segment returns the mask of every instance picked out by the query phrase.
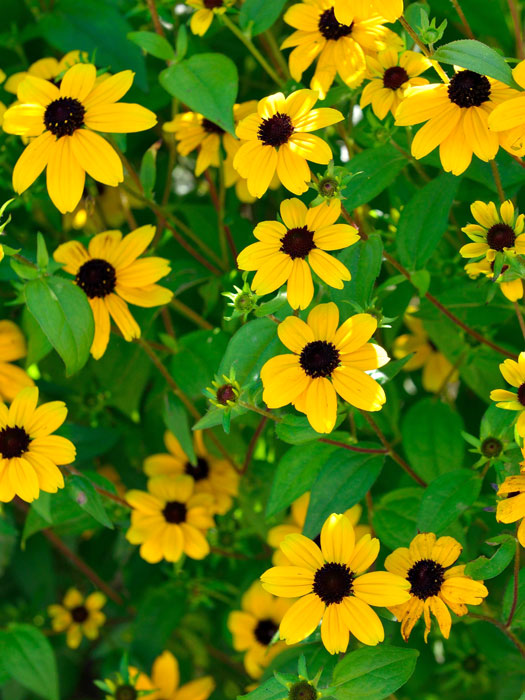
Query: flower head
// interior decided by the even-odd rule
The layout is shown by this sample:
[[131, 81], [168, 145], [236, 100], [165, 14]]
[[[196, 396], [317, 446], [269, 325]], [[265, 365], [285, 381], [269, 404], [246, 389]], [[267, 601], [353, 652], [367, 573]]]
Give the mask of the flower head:
[[[498, 134], [501, 140], [503, 146], [511, 155], [522, 156], [525, 154], [525, 92], [519, 92], [513, 91], [507, 100], [497, 106], [489, 116], [489, 125], [490, 129]], [[522, 61], [515, 66], [512, 72], [514, 80], [521, 88], [525, 89], [525, 61]]]
[[401, 127], [427, 122], [418, 131], [412, 143], [412, 155], [419, 160], [439, 146], [441, 163], [445, 171], [459, 175], [467, 169], [471, 162], [473, 154], [485, 162], [495, 158], [500, 144], [497, 133], [488, 129], [488, 116], [496, 106], [513, 95], [515, 91], [502, 83], [469, 70], [460, 69], [451, 79], [448, 84], [434, 84], [411, 88], [407, 92], [396, 113], [396, 124]]
[[98, 636], [100, 627], [105, 623], [106, 617], [101, 610], [106, 603], [106, 597], [100, 592], [95, 592], [85, 597], [75, 588], [70, 588], [65, 595], [62, 604], [56, 604], [48, 606], [48, 613], [50, 617], [53, 630], [57, 632], [66, 632], [66, 644], [73, 649], [78, 648], [84, 636], [90, 640], [95, 640]]
[[215, 15], [219, 15], [223, 14], [234, 4], [234, 0], [186, 0], [186, 4], [196, 10], [191, 19], [190, 24], [191, 31], [196, 35], [200, 36], [204, 36], [211, 24]]
[[509, 270], [509, 266], [504, 264], [500, 275], [495, 278], [494, 273], [494, 260], [490, 261], [485, 257], [477, 262], [470, 262], [465, 265], [465, 271], [471, 279], [477, 279], [479, 275], [483, 275], [493, 282], [497, 283], [503, 294], [507, 299], [513, 302], [523, 298], [524, 294], [523, 280], [519, 277], [517, 277], [515, 272]]
[[66, 438], [52, 434], [66, 421], [67, 409], [64, 403], [60, 401], [49, 402], [37, 407], [39, 392], [37, 387], [26, 387], [17, 394], [9, 408], [0, 402], [0, 501], [7, 502], [18, 496], [25, 501], [31, 502], [39, 497], [40, 491], [55, 493], [64, 486], [64, 480], [61, 472], [57, 465], [65, 465], [74, 462], [76, 454], [75, 446]]
[[326, 165], [332, 158], [332, 151], [326, 142], [309, 132], [337, 123], [343, 119], [343, 115], [337, 110], [329, 108], [312, 109], [318, 98], [318, 93], [312, 90], [299, 90], [290, 94], [287, 98], [280, 92], [259, 101], [256, 111], [241, 121], [236, 130], [236, 134], [243, 142], [235, 156], [233, 165], [242, 177], [246, 178], [248, 190], [252, 196], [259, 198], [266, 192], [276, 173], [282, 184], [295, 194], [301, 194], [307, 191], [311, 175], [307, 160]]
[[141, 336], [140, 328], [129, 311], [128, 303], [147, 308], [167, 304], [174, 294], [168, 289], [155, 283], [170, 272], [169, 260], [158, 257], [149, 257], [138, 260], [154, 237], [155, 227], [147, 224], [123, 237], [121, 231], [107, 231], [94, 236], [90, 241], [87, 250], [79, 241], [70, 241], [58, 247], [53, 256], [56, 261], [64, 264], [64, 270], [75, 276], [75, 282], [87, 295], [95, 321], [95, 332], [91, 353], [96, 360], [103, 356], [108, 344], [110, 333], [110, 316], [128, 342]]
[[80, 201], [84, 187], [86, 173], [103, 184], [115, 186], [124, 180], [121, 159], [107, 141], [95, 132], [120, 133], [131, 133], [151, 128], [156, 122], [156, 114], [139, 105], [117, 102], [131, 87], [134, 75], [132, 71], [123, 71], [96, 84], [96, 68], [93, 64], [77, 63], [67, 70], [58, 88], [53, 82], [29, 74], [20, 84], [17, 91], [18, 102], [4, 113], [3, 127], [6, 132], [27, 137], [36, 137], [25, 149], [16, 164], [13, 173], [13, 187], [18, 194], [25, 191], [47, 167], [47, 192], [61, 213], [72, 212]]
[[[179, 665], [175, 656], [169, 651], [165, 651], [154, 660], [150, 677], [140, 672], [135, 683], [136, 691], [147, 691], [142, 695], [149, 700], [207, 700], [215, 688], [215, 683], [212, 677], [208, 676], [197, 679], [180, 686], [180, 678]], [[130, 676], [137, 672], [135, 668], [130, 668]]]
[[468, 614], [467, 605], [479, 605], [489, 593], [481, 581], [476, 581], [464, 574], [465, 565], [452, 566], [461, 554], [462, 547], [454, 538], [446, 536], [436, 539], [436, 535], [432, 533], [417, 534], [408, 547], [402, 547], [397, 549], [385, 559], [385, 568], [389, 571], [405, 578], [410, 585], [410, 600], [400, 605], [388, 606], [390, 610], [401, 623], [401, 634], [406, 641], [419, 618], [424, 614], [425, 624], [425, 642], [431, 629], [431, 612], [436, 618], [442, 634], [445, 638], [449, 637], [451, 622], [449, 607], [458, 617]]
[[131, 525], [125, 536], [133, 544], [140, 544], [140, 556], [149, 563], [157, 563], [163, 559], [173, 562], [177, 561], [185, 554], [192, 559], [203, 559], [209, 552], [209, 545], [205, 537], [206, 531], [214, 526], [213, 513], [214, 498], [208, 493], [195, 493], [195, 481], [188, 475], [182, 474], [174, 477], [162, 476], [149, 479], [147, 487], [148, 491], [131, 490], [126, 495], [126, 499], [132, 508]]
[[27, 352], [26, 344], [24, 336], [22, 332], [16, 324], [8, 320], [0, 320], [0, 400], [12, 401], [21, 390], [26, 387], [33, 386], [34, 383], [25, 370], [11, 363], [26, 356]]
[[[395, 22], [403, 13], [403, 0], [370, 0], [369, 4], [374, 11], [389, 22]], [[334, 7], [336, 18], [340, 22], [349, 24], [352, 20], [352, 4], [346, 0], [334, 0]]]
[[264, 669], [285, 647], [284, 643], [279, 642], [270, 646], [273, 639], [285, 614], [291, 605], [289, 601], [274, 597], [264, 589], [260, 582], [256, 580], [242, 596], [240, 611], [232, 611], [228, 618], [228, 628], [232, 634], [234, 650], [245, 652], [244, 663], [246, 670], [251, 677], [256, 679], [261, 677]]
[[380, 411], [386, 400], [384, 390], [366, 371], [379, 368], [388, 362], [389, 358], [383, 348], [368, 342], [377, 327], [377, 320], [369, 314], [358, 314], [348, 319], [338, 328], [339, 311], [334, 302], [315, 306], [308, 316], [307, 323], [294, 316], [287, 317], [278, 327], [279, 338], [292, 353], [275, 356], [267, 361], [260, 372], [264, 388], [263, 399], [270, 408], [278, 408], [292, 403], [296, 409], [306, 414], [311, 426], [318, 432], [329, 433], [334, 429], [337, 412], [337, 394], [356, 408], [367, 411]]
[[283, 222], [265, 221], [258, 224], [253, 233], [259, 242], [250, 245], [241, 252], [237, 260], [240, 270], [257, 270], [251, 285], [257, 295], [266, 295], [287, 283], [287, 298], [291, 308], [307, 308], [312, 301], [314, 289], [310, 267], [328, 285], [341, 290], [344, 282], [351, 279], [350, 271], [339, 260], [325, 252], [348, 247], [359, 240], [359, 232], [348, 224], [336, 224], [341, 212], [341, 202], [337, 199], [309, 208], [297, 198], [282, 201], [280, 209]]
[[322, 619], [321, 636], [324, 645], [331, 654], [346, 651], [350, 633], [363, 643], [374, 646], [385, 639], [381, 621], [371, 606], [383, 607], [401, 604], [409, 600], [409, 583], [399, 576], [383, 571], [364, 573], [373, 563], [379, 554], [379, 540], [366, 535], [356, 542], [353, 528], [345, 515], [332, 514], [323, 525], [320, 538], [320, 547], [302, 534], [289, 534], [279, 546], [292, 565], [272, 567], [260, 577], [264, 588], [271, 593], [287, 598], [299, 598], [286, 613], [280, 625], [280, 636], [289, 644], [299, 642], [313, 633]]
[[514, 254], [525, 254], [525, 215], [520, 214], [516, 211], [512, 202], [508, 200], [501, 204], [499, 210], [493, 202], [487, 204], [481, 201], [474, 202], [471, 206], [471, 211], [474, 218], [478, 223], [465, 226], [461, 229], [474, 242], [464, 245], [459, 252], [464, 258], [471, 258], [486, 256], [487, 261], [494, 261], [497, 253]]
[[525, 468], [522, 467], [521, 474], [507, 477], [499, 488], [497, 494], [502, 497], [497, 506], [496, 515], [497, 522], [510, 523], [521, 520], [517, 532], [518, 539], [522, 547], [525, 547]]
[[501, 373], [507, 382], [517, 389], [517, 393], [502, 389], [498, 389], [491, 391], [490, 398], [497, 403], [498, 408], [515, 411], [519, 412], [516, 425], [518, 433], [521, 437], [525, 437], [525, 352], [520, 352], [517, 362], [509, 358], [499, 365]]

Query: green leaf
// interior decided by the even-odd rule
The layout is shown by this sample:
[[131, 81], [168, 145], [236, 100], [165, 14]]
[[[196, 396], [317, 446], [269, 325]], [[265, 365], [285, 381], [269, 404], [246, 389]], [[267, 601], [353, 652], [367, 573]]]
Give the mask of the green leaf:
[[25, 360], [26, 368], [35, 363], [37, 363], [52, 351], [52, 347], [35, 318], [31, 314], [25, 306], [22, 312], [22, 325], [27, 341], [27, 355]]
[[465, 574], [475, 579], [484, 580], [496, 577], [505, 570], [514, 557], [516, 548], [516, 539], [510, 535], [504, 535], [494, 538], [486, 544], [501, 544], [490, 559], [484, 556], [481, 556], [466, 565]]
[[217, 371], [218, 376], [230, 376], [231, 369], [235, 368], [235, 377], [241, 385], [255, 381], [258, 377], [262, 365], [271, 357], [277, 354], [283, 347], [278, 337], [276, 323], [266, 318], [246, 322], [234, 335], [229, 342], [226, 351]]
[[142, 159], [140, 169], [140, 181], [144, 189], [146, 196], [151, 197], [153, 194], [153, 190], [155, 186], [156, 178], [156, 163], [157, 149], [154, 145], [146, 151]]
[[348, 172], [354, 174], [360, 173], [348, 184], [343, 193], [346, 198], [344, 205], [348, 210], [352, 210], [361, 205], [369, 202], [393, 183], [400, 171], [404, 168], [408, 161], [396, 148], [390, 145], [384, 145], [377, 148], [369, 149], [355, 155], [345, 167]]
[[82, 368], [88, 359], [94, 333], [94, 323], [91, 308], [84, 292], [72, 282], [63, 278], [54, 277], [29, 281], [25, 286], [24, 290], [27, 306], [51, 344], [62, 358], [66, 367], [66, 375], [70, 376]]
[[221, 331], [216, 329], [211, 331], [205, 330], [194, 331], [183, 336], [179, 339], [179, 352], [173, 356], [171, 363], [171, 373], [177, 383], [184, 392], [191, 397], [197, 397], [202, 398], [202, 394], [206, 387], [210, 385], [214, 377], [216, 369], [225, 353], [228, 339], [227, 335]]
[[439, 62], [462, 67], [498, 80], [516, 89], [520, 89], [513, 78], [511, 69], [502, 56], [493, 49], [478, 41], [465, 39], [451, 42], [438, 48], [432, 58]]
[[49, 256], [46, 245], [45, 240], [42, 234], [39, 231], [37, 234], [37, 265], [40, 270], [46, 270], [48, 266], [49, 260]]
[[[518, 628], [525, 628], [525, 568], [522, 567], [519, 573], [518, 582], [518, 590], [517, 603], [512, 622], [513, 629]], [[504, 595], [501, 615], [503, 620], [507, 620], [510, 613], [514, 597], [514, 577], [511, 575]]]
[[[318, 535], [326, 518], [332, 513], [342, 513], [360, 501], [370, 489], [380, 474], [384, 461], [384, 455], [370, 454], [354, 452], [339, 447], [323, 463], [316, 479], [311, 488], [311, 497], [303, 531], [308, 538]], [[378, 447], [371, 444], [363, 443], [363, 447]]]
[[194, 449], [193, 440], [189, 425], [188, 416], [186, 411], [180, 399], [171, 392], [164, 397], [163, 415], [165, 425], [175, 436], [179, 441], [184, 452], [190, 460], [191, 464], [195, 465], [197, 461]]
[[[305, 416], [299, 416], [291, 414], [286, 414], [280, 422], [276, 423], [275, 429], [277, 437], [285, 442], [296, 445], [319, 440], [319, 434], [313, 429]], [[335, 426], [336, 428], [344, 421], [346, 417], [344, 413], [340, 413], [337, 417]], [[341, 439], [345, 439], [348, 437], [346, 433], [341, 433]], [[332, 433], [330, 437], [337, 440], [337, 433]]]
[[0, 646], [3, 666], [13, 679], [40, 697], [50, 700], [59, 700], [58, 675], [54, 652], [49, 642], [43, 634], [33, 626], [28, 624], [13, 624], [7, 630], [0, 633]]
[[465, 446], [461, 433], [463, 429], [462, 418], [447, 405], [431, 398], [426, 398], [412, 405], [406, 413], [401, 427], [403, 447], [408, 458], [409, 463], [419, 476], [429, 483], [438, 475], [462, 466], [464, 457]]
[[417, 517], [419, 510], [419, 505], [424, 491], [419, 488], [406, 488], [393, 491], [385, 495], [375, 506], [372, 517], [374, 529], [381, 542], [391, 549], [404, 546], [417, 534]]
[[242, 30], [249, 30], [252, 36], [258, 35], [271, 27], [279, 17], [287, 0], [245, 0], [240, 10], [239, 21]]
[[[238, 696], [237, 700], [284, 700], [288, 695], [288, 689], [274, 677], [272, 677], [263, 682], [256, 688], [247, 694]], [[289, 683], [298, 680], [297, 676], [289, 676]]]
[[72, 500], [76, 503], [91, 516], [105, 527], [113, 530], [114, 526], [105, 509], [101, 498], [90, 481], [78, 475], [72, 475], [66, 481], [66, 491]]
[[336, 688], [331, 694], [337, 700], [381, 700], [389, 696], [403, 686], [412, 675], [414, 671], [419, 652], [414, 649], [383, 646], [359, 649], [345, 656], [337, 665], [334, 671], [331, 686]]
[[412, 270], [417, 270], [423, 267], [436, 248], [447, 228], [449, 214], [459, 183], [459, 179], [451, 174], [444, 173], [421, 188], [417, 192], [403, 209], [398, 225], [396, 240], [398, 255], [402, 264]]
[[230, 133], [234, 134], [233, 106], [236, 100], [238, 89], [238, 71], [232, 60], [223, 54], [211, 53], [195, 55], [188, 59], [171, 66], [160, 73], [159, 80], [161, 84], [169, 93], [182, 101], [192, 110], [198, 112]]
[[374, 288], [374, 284], [381, 271], [383, 246], [380, 234], [373, 233], [369, 236], [367, 240], [363, 240], [345, 249], [337, 257], [349, 270], [352, 277], [341, 291], [331, 287], [329, 289], [330, 298], [339, 306], [341, 313], [345, 311], [343, 304], [347, 305], [346, 312], [350, 315], [351, 309], [348, 302], [353, 302], [365, 310], [370, 304]]
[[426, 489], [421, 502], [417, 523], [419, 530], [423, 532], [440, 532], [454, 521], [474, 503], [480, 492], [482, 482], [478, 475], [465, 469], [457, 469], [438, 476]]
[[171, 45], [166, 38], [161, 36], [157, 33], [145, 31], [129, 32], [126, 37], [141, 48], [147, 53], [157, 58], [167, 60], [173, 60], [175, 57], [175, 53]]

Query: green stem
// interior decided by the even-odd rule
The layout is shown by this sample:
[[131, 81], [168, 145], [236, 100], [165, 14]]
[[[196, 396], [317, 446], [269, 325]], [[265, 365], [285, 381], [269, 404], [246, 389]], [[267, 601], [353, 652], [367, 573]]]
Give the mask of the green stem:
[[222, 20], [224, 23], [236, 37], [240, 40], [269, 76], [277, 85], [280, 85], [282, 81], [274, 70], [255, 46], [252, 40], [245, 35], [236, 24], [232, 22], [226, 14], [222, 14]]

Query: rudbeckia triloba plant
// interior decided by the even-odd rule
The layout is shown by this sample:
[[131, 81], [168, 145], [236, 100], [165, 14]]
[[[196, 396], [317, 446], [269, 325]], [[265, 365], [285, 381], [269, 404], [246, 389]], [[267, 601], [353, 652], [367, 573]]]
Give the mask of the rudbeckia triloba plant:
[[522, 697], [525, 679], [525, 17], [520, 0], [176, 0], [55, 0], [3, 4], [0, 73], [0, 640], [0, 696], [10, 700], [340, 700], [360, 698], [513, 700]]

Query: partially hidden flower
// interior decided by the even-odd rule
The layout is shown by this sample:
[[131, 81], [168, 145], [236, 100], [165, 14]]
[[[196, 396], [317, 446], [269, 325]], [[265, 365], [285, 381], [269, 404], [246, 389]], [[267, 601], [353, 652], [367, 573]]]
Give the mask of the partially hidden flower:
[[498, 389], [491, 391], [490, 398], [495, 401], [498, 408], [519, 412], [518, 413], [516, 428], [520, 437], [525, 437], [525, 352], [520, 352], [517, 362], [511, 359], [507, 359], [499, 365], [501, 373], [504, 378], [509, 384], [517, 389], [517, 393], [503, 389]]
[[[505, 101], [497, 106], [489, 116], [489, 125], [490, 129], [498, 134], [505, 149], [512, 155], [521, 156], [525, 155], [525, 91], [520, 92], [515, 92]], [[513, 79], [521, 88], [525, 90], [525, 61], [520, 61], [512, 71]]]
[[481, 201], [474, 202], [471, 206], [471, 212], [477, 223], [465, 226], [461, 230], [474, 242], [464, 245], [460, 250], [460, 254], [466, 258], [473, 258], [485, 256], [488, 261], [494, 261], [497, 253], [514, 254], [525, 254], [525, 215], [517, 213], [511, 200], [506, 200], [498, 208], [494, 202], [485, 203]]
[[[215, 682], [211, 676], [206, 676], [180, 685], [180, 677], [179, 664], [175, 656], [169, 651], [165, 651], [157, 657], [153, 663], [150, 677], [143, 673], [139, 673], [134, 686], [137, 691], [144, 691], [143, 695], [138, 695], [151, 700], [207, 700], [215, 688]], [[130, 667], [129, 672], [131, 678], [137, 673], [136, 669]]]
[[477, 262], [470, 262], [465, 265], [465, 271], [471, 279], [477, 279], [479, 275], [483, 275], [493, 282], [496, 282], [504, 296], [509, 300], [513, 302], [523, 298], [524, 294], [524, 290], [523, 279], [517, 276], [514, 272], [509, 270], [509, 266], [504, 264], [500, 275], [496, 279], [494, 275], [494, 260], [489, 261], [486, 257]]
[[521, 520], [517, 530], [517, 537], [522, 547], [525, 547], [525, 469], [522, 462], [522, 467], [521, 474], [507, 477], [499, 487], [497, 494], [502, 497], [497, 506], [496, 515], [497, 522], [512, 523]]
[[21, 330], [16, 324], [9, 320], [0, 320], [0, 400], [11, 402], [23, 388], [33, 386], [34, 383], [25, 370], [18, 366], [12, 363], [17, 360], [24, 358], [27, 354], [27, 348], [25, 338]]
[[55, 604], [48, 606], [48, 612], [53, 630], [57, 632], [66, 632], [66, 642], [68, 647], [75, 649], [79, 647], [84, 636], [91, 641], [98, 637], [100, 627], [106, 622], [106, 617], [102, 610], [106, 603], [106, 596], [100, 592], [95, 592], [85, 597], [76, 588], [70, 588], [65, 595], [62, 604]]
[[193, 34], [200, 36], [204, 36], [208, 30], [215, 16], [223, 14], [234, 4], [234, 0], [186, 0], [186, 4], [190, 7], [196, 10], [192, 16], [190, 22], [190, 27]]
[[27, 70], [15, 73], [9, 76], [6, 80], [3, 86], [6, 91], [16, 96], [19, 85], [29, 76], [33, 76], [50, 81], [57, 85], [59, 81], [58, 77], [65, 72], [71, 67], [77, 63], [84, 63], [88, 62], [88, 54], [84, 51], [74, 50], [67, 53], [59, 60], [54, 57], [46, 57], [39, 59], [31, 64]]

